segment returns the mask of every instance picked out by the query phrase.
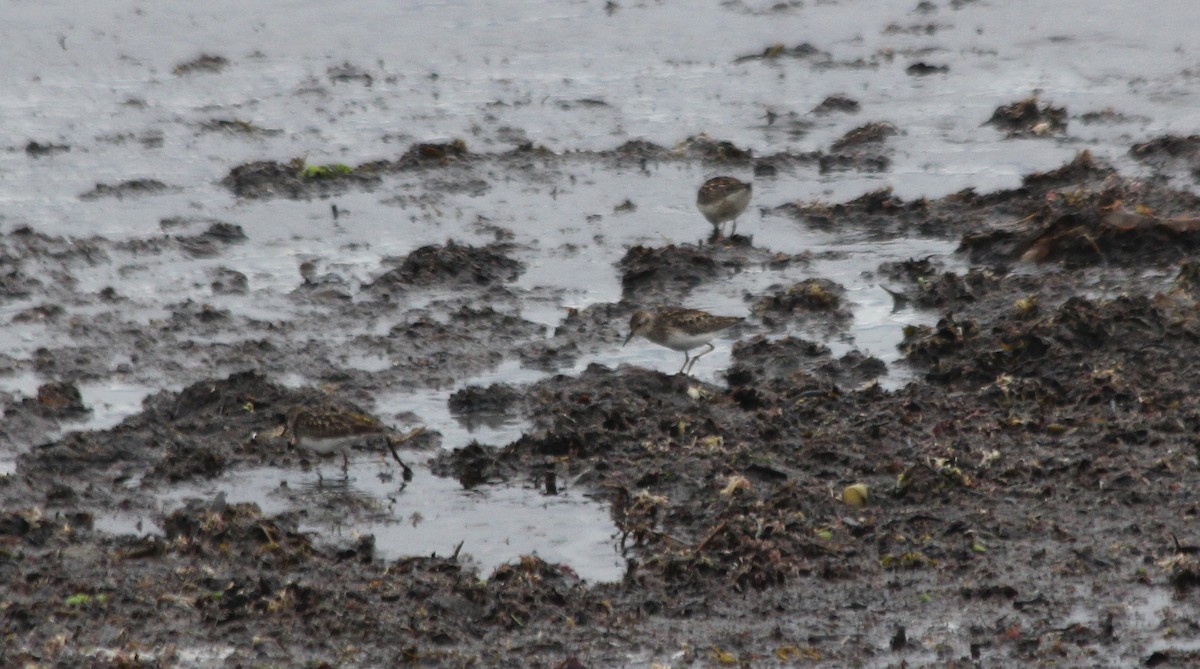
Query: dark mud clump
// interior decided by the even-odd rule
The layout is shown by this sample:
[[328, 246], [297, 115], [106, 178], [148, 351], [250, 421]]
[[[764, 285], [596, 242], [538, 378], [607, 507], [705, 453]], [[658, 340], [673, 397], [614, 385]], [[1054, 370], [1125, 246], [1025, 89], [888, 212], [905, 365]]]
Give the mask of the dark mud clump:
[[463, 447], [455, 449], [449, 453], [440, 454], [431, 464], [431, 471], [434, 475], [455, 478], [466, 490], [475, 489], [482, 485], [500, 483], [512, 478], [515, 470], [497, 455], [495, 447], [481, 444], [474, 440]]
[[[18, 457], [20, 467], [53, 473], [58, 484], [82, 480], [120, 481], [149, 464], [141, 485], [211, 478], [237, 465], [293, 462], [296, 457], [280, 437], [284, 413], [319, 396], [307, 391], [294, 391], [283, 388], [254, 372], [243, 372], [221, 379], [198, 382], [177, 393], [161, 393], [146, 400], [144, 412], [128, 418], [118, 429], [100, 432], [77, 432], [38, 447]], [[80, 410], [78, 401], [68, 390], [50, 388], [30, 411], [72, 415]], [[61, 408], [46, 408], [46, 404], [56, 406], [65, 403]]]
[[880, 273], [895, 280], [905, 282], [906, 286], [899, 290], [887, 289], [897, 303], [897, 309], [911, 304], [924, 308], [935, 308], [968, 304], [1000, 290], [1004, 286], [1006, 296], [1015, 288], [1017, 283], [1024, 284], [1025, 290], [1036, 290], [1040, 282], [1034, 277], [1021, 278], [1012, 277], [1007, 284], [1002, 283], [1007, 279], [1005, 271], [973, 268], [964, 275], [949, 271], [942, 271], [927, 259], [892, 263], [880, 268]]
[[688, 138], [674, 149], [674, 153], [683, 157], [714, 162], [733, 163], [745, 163], [750, 161], [753, 155], [750, 150], [740, 148], [728, 141], [714, 139], [706, 135], [701, 135]]
[[1129, 152], [1138, 160], [1160, 170], [1168, 167], [1179, 166], [1189, 171], [1194, 180], [1200, 181], [1200, 135], [1192, 135], [1184, 137], [1169, 135], [1164, 135], [1134, 146]]
[[181, 235], [174, 238], [180, 249], [191, 256], [198, 257], [212, 257], [220, 254], [227, 245], [246, 241], [246, 236], [240, 226], [223, 222], [214, 222], [203, 232], [193, 235]]
[[388, 355], [396, 364], [412, 371], [432, 385], [450, 385], [456, 379], [494, 367], [508, 356], [515, 356], [530, 341], [545, 338], [545, 326], [489, 306], [475, 307], [465, 305], [440, 317], [429, 314], [416, 315], [390, 329], [383, 345]]
[[343, 62], [342, 64], [329, 67], [326, 72], [327, 76], [332, 83], [340, 83], [357, 82], [369, 87], [373, 84], [375, 78], [366, 70], [348, 62]]
[[135, 179], [112, 185], [99, 183], [90, 191], [80, 194], [79, 198], [83, 200], [92, 200], [109, 197], [120, 199], [127, 197], [135, 197], [159, 194], [172, 189], [162, 182], [155, 179]]
[[505, 244], [493, 244], [481, 247], [461, 245], [449, 240], [445, 245], [431, 245], [418, 248], [405, 257], [398, 267], [387, 272], [367, 286], [372, 290], [453, 285], [470, 285], [483, 286], [515, 280], [524, 270], [524, 264], [507, 255], [513, 246]]
[[[302, 157], [283, 163], [271, 160], [253, 162], [234, 167], [221, 182], [239, 197], [254, 198], [288, 197], [297, 199], [328, 196], [342, 192], [349, 188], [369, 188], [379, 184], [383, 175], [406, 170], [430, 169], [452, 165], [471, 157], [463, 140], [457, 140], [447, 143], [421, 143], [413, 145], [395, 161], [377, 160], [353, 166], [341, 163], [323, 164], [310, 164]], [[478, 191], [481, 186], [471, 186]], [[473, 184], [480, 180], [469, 180]]]
[[32, 410], [44, 417], [49, 417], [59, 419], [76, 419], [90, 413], [91, 409], [84, 405], [81, 393], [75, 384], [67, 382], [50, 382], [39, 386]]
[[452, 393], [448, 401], [449, 410], [456, 420], [470, 431], [482, 425], [493, 428], [500, 428], [513, 423], [521, 418], [527, 405], [525, 394], [507, 383], [497, 383], [486, 387], [476, 386], [468, 386]]
[[70, 151], [71, 146], [62, 144], [56, 144], [49, 142], [40, 142], [32, 140], [25, 145], [24, 150], [27, 155], [34, 158], [38, 158], [64, 152]]
[[873, 122], [851, 130], [830, 145], [830, 150], [836, 153], [842, 153], [868, 145], [881, 143], [889, 137], [895, 135], [898, 131], [892, 124], [884, 122]]
[[621, 341], [627, 333], [623, 331], [636, 308], [633, 304], [623, 301], [618, 303], [595, 303], [583, 309], [569, 309], [565, 317], [554, 330], [552, 337], [542, 342], [533, 342], [519, 352], [523, 363], [533, 368], [556, 371], [573, 363], [581, 354], [596, 352]]
[[819, 323], [824, 332], [843, 328], [852, 320], [853, 314], [844, 303], [845, 288], [827, 279], [814, 278], [805, 280], [787, 287], [773, 285], [766, 296], [759, 298], [753, 303], [752, 311], [766, 326], [777, 329], [795, 324]]
[[1187, 191], [1172, 189], [1160, 182], [1126, 178], [1085, 151], [1070, 162], [1052, 171], [1027, 175], [1019, 188], [983, 195], [969, 189], [935, 200], [922, 199], [906, 202], [887, 189], [869, 193], [843, 204], [788, 203], [773, 210], [823, 229], [834, 230], [851, 224], [884, 237], [913, 233], [961, 239], [961, 249], [972, 263], [984, 263], [1002, 268], [1021, 261], [1056, 262], [1068, 267], [1150, 265], [1178, 262], [1192, 254], [1200, 238], [1200, 197]]
[[[1103, 387], [1108, 376], [1096, 373], [1092, 366], [1097, 362], [1128, 370], [1121, 383], [1129, 383], [1128, 374], [1140, 374], [1144, 382], [1159, 376], [1167, 381], [1185, 372], [1173, 355], [1156, 356], [1162, 361], [1154, 364], [1140, 359], [1145, 348], [1176, 342], [1185, 350], [1200, 342], [1200, 321], [1173, 304], [1156, 305], [1146, 296], [1097, 302], [1078, 297], [1068, 300], [1047, 317], [1033, 318], [1020, 312], [1028, 309], [1018, 301], [1012, 308], [1011, 321], [986, 329], [972, 318], [943, 318], [937, 326], [912, 328], [903, 346], [910, 359], [920, 360], [932, 379], [942, 383], [992, 383], [1002, 376], [1046, 378], [1045, 388], [1072, 395], [1093, 390], [1079, 381], [1090, 376]], [[1177, 385], [1167, 382], [1167, 388]]]
[[303, 159], [296, 159], [286, 163], [271, 161], [259, 161], [234, 167], [221, 183], [239, 197], [252, 198], [281, 197], [300, 198], [321, 196], [341, 192], [351, 186], [373, 185], [379, 182], [380, 176], [372, 166], [362, 166], [355, 168], [341, 164], [325, 165], [306, 165]]
[[[1200, 197], [1185, 191], [1173, 190], [1156, 183], [1131, 180], [1118, 176], [1111, 168], [1101, 165], [1085, 151], [1071, 163], [1051, 172], [1029, 175], [1013, 200], [1025, 203], [1021, 217], [1015, 225], [991, 227], [964, 238], [963, 247], [974, 261], [1006, 259], [1041, 262], [1056, 261], [1069, 266], [1147, 264], [1179, 261], [1193, 252], [1200, 240]], [[993, 197], [969, 204], [982, 204]]]
[[1184, 159], [1192, 161], [1200, 159], [1200, 135], [1194, 135], [1183, 137], [1171, 135], [1164, 135], [1134, 146], [1130, 150], [1131, 155], [1143, 161], [1150, 162], [1168, 159]]
[[178, 64], [174, 69], [174, 74], [179, 75], [186, 75], [200, 73], [218, 73], [223, 70], [230, 64], [229, 60], [221, 56], [208, 54], [204, 54], [192, 60]]
[[247, 121], [236, 119], [213, 119], [202, 122], [199, 126], [202, 130], [210, 132], [219, 132], [234, 135], [265, 136], [272, 136], [282, 134], [282, 129], [263, 128]]
[[462, 415], [473, 414], [504, 414], [513, 413], [516, 408], [520, 406], [523, 395], [510, 385], [505, 383], [497, 383], [486, 387], [474, 386], [468, 386], [451, 394], [448, 401], [450, 410], [454, 413]]
[[994, 126], [1004, 131], [1009, 138], [1033, 136], [1052, 136], [1065, 134], [1067, 126], [1067, 111], [1065, 107], [1055, 107], [1049, 104], [1041, 105], [1035, 96], [1011, 104], [998, 107], [985, 124]]
[[850, 130], [831, 144], [829, 153], [820, 157], [819, 165], [822, 173], [840, 170], [853, 170], [874, 172], [887, 170], [891, 160], [886, 154], [885, 140], [899, 132], [894, 125], [884, 122], [873, 122]]
[[822, 344], [794, 337], [771, 339], [761, 336], [736, 343], [733, 349], [733, 363], [726, 376], [730, 386], [735, 388], [732, 398], [746, 409], [764, 407], [765, 401], [759, 393], [764, 383], [785, 380], [798, 386], [800, 395], [818, 395], [834, 392], [839, 388], [852, 389], [887, 374], [887, 367], [881, 360], [855, 352], [848, 353], [839, 359], [833, 358], [830, 349]]
[[909, 233], [925, 234], [931, 236], [952, 236], [960, 222], [948, 215], [932, 210], [929, 201], [925, 199], [906, 201], [894, 194], [889, 187], [865, 194], [851, 201], [836, 204], [791, 202], [778, 206], [773, 211], [777, 213], [799, 219], [821, 230], [835, 230], [853, 218], [857, 227], [869, 229], [882, 238]]
[[639, 300], [660, 299], [667, 295], [680, 295], [707, 281], [734, 273], [742, 269], [744, 263], [733, 257], [717, 258], [711, 249], [692, 245], [672, 245], [656, 248], [638, 245], [630, 248], [619, 262], [623, 295], [628, 299], [636, 296]]
[[838, 95], [831, 95], [813, 108], [812, 113], [818, 115], [826, 115], [836, 113], [856, 113], [860, 111], [861, 105], [858, 101], [846, 96]]
[[948, 65], [931, 64], [923, 61], [918, 61], [908, 66], [905, 71], [909, 76], [927, 76], [935, 74], [944, 74], [949, 72], [950, 68]]

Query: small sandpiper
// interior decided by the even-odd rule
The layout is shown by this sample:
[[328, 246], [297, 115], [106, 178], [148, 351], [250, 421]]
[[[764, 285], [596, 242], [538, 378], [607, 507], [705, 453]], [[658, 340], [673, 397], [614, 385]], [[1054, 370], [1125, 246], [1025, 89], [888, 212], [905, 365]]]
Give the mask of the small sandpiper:
[[[685, 361], [678, 373], [689, 373], [698, 358], [714, 350], [714, 345], [710, 343], [718, 334], [743, 321], [742, 317], [718, 316], [697, 309], [669, 308], [652, 311], [639, 310], [633, 314], [630, 323], [630, 332], [623, 345], [628, 343], [635, 336], [642, 336], [655, 343], [685, 353]], [[693, 356], [688, 355], [690, 350], [706, 345], [709, 349]]]
[[412, 471], [399, 457], [394, 445], [407, 441], [421, 432], [424, 428], [417, 428], [404, 435], [399, 435], [374, 417], [363, 413], [329, 404], [307, 404], [294, 407], [287, 413], [284, 433], [292, 446], [320, 455], [342, 454], [343, 473], [348, 474], [348, 452], [351, 444], [374, 435], [383, 436], [394, 458], [403, 470], [403, 477], [406, 482], [412, 479]]
[[749, 204], [752, 192], [752, 185], [735, 178], [727, 176], [718, 176], [707, 181], [700, 187], [697, 197], [697, 207], [706, 218], [714, 227], [714, 237], [720, 237], [723, 222], [733, 221], [729, 236], [735, 235], [737, 219]]

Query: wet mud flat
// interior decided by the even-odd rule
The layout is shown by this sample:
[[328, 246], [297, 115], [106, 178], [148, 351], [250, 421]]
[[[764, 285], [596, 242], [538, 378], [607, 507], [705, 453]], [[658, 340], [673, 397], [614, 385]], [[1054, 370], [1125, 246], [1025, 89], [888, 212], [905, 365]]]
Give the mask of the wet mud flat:
[[[266, 514], [256, 505], [197, 499], [156, 519], [159, 530], [117, 535], [96, 528], [98, 515], [148, 510], [148, 493], [246, 467], [312, 467], [280, 434], [281, 419], [292, 406], [323, 397], [352, 408], [369, 407], [371, 395], [398, 386], [437, 387], [512, 359], [551, 372], [619, 344], [635, 308], [680, 302], [692, 289], [749, 267], [783, 267], [810, 259], [778, 253], [751, 236], [630, 249], [618, 265], [623, 299], [570, 312], [552, 332], [519, 316], [521, 253], [501, 227], [490, 245], [448, 242], [418, 249], [359, 287], [317, 266], [300, 267], [304, 282], [290, 295], [298, 321], [370, 322], [384, 313], [403, 315], [385, 334], [359, 334], [343, 344], [393, 361], [374, 371], [337, 366], [324, 343], [284, 338], [287, 327], [190, 302], [175, 305], [150, 333], [123, 320], [121, 294], [76, 294], [67, 278], [50, 286], [26, 272], [26, 263], [55, 262], [79, 269], [135, 244], [141, 253], [218, 254], [241, 239], [235, 226], [217, 221], [178, 221], [157, 237], [119, 244], [97, 237], [63, 241], [20, 228], [4, 238], [4, 296], [44, 296], [43, 305], [14, 316], [33, 322], [63, 318], [60, 302], [100, 307], [85, 326], [96, 346], [45, 350], [33, 356], [38, 373], [64, 379], [43, 385], [35, 398], [5, 397], [5, 436], [32, 441], [88, 411], [73, 383], [196, 361], [230, 372], [147, 398], [142, 411], [112, 428], [39, 440], [0, 481], [3, 664], [17, 666], [807, 666], [1190, 666], [1200, 661], [1196, 590], [1200, 583], [1200, 456], [1195, 378], [1200, 374], [1199, 198], [1162, 180], [1131, 180], [1085, 153], [1055, 171], [1029, 175], [1013, 190], [905, 202], [884, 189], [843, 203], [792, 202], [764, 213], [823, 229], [868, 230], [879, 239], [921, 235], [958, 240], [970, 271], [949, 272], [933, 257], [868, 268], [892, 291], [898, 307], [924, 310], [931, 325], [910, 327], [901, 348], [915, 380], [891, 391], [877, 383], [889, 371], [882, 361], [854, 352], [838, 356], [805, 332], [836, 332], [852, 318], [838, 284], [819, 277], [745, 296], [750, 314], [720, 385], [636, 367], [599, 364], [532, 383], [469, 387], [450, 397], [455, 413], [518, 416], [530, 426], [514, 441], [441, 450], [435, 433], [404, 446], [429, 458], [415, 475], [453, 477], [472, 490], [515, 483], [551, 495], [564, 486], [582, 490], [609, 505], [626, 571], [617, 583], [587, 583], [570, 568], [531, 555], [482, 574], [464, 553], [383, 559], [369, 534], [332, 539], [301, 530], [306, 510]], [[451, 143], [415, 145], [395, 161], [329, 166], [267, 161], [232, 168], [225, 184], [242, 197], [315, 197], [348, 189], [372, 189], [395, 173], [420, 174], [432, 193], [488, 188], [487, 174], [552, 181], [563, 159], [533, 146], [485, 156]], [[701, 141], [678, 151], [640, 142], [572, 158], [622, 170], [652, 161], [697, 161], [769, 173], [821, 161], [815, 155], [752, 156], [724, 143]], [[245, 280], [231, 269], [214, 275], [211, 290], [238, 290]], [[288, 388], [279, 370], [293, 370], [327, 387]], [[379, 512], [366, 502], [340, 509], [349, 521]], [[119, 370], [110, 367], [113, 348], [141, 356]], [[405, 296], [432, 289], [439, 295], [414, 307]], [[420, 423], [416, 414], [385, 416], [390, 422]], [[403, 501], [404, 480], [393, 470], [396, 500]], [[98, 196], [146, 187], [109, 185]], [[865, 506], [845, 489], [869, 489]]]

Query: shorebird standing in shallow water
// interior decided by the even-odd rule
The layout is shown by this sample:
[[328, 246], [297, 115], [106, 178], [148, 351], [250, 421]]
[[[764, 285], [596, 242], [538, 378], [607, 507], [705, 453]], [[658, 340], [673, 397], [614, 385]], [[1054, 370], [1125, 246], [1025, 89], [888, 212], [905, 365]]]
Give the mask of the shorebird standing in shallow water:
[[730, 176], [718, 176], [707, 181], [700, 187], [697, 197], [697, 207], [706, 218], [714, 227], [714, 237], [720, 237], [723, 223], [727, 221], [733, 221], [729, 236], [735, 235], [737, 218], [744, 212], [750, 202], [752, 191], [752, 185]]
[[[630, 323], [630, 332], [623, 345], [628, 343], [635, 336], [641, 336], [655, 343], [685, 353], [685, 361], [678, 373], [688, 373], [698, 358], [716, 349], [710, 342], [717, 335], [745, 319], [739, 317], [719, 316], [695, 309], [669, 308], [656, 311], [639, 310], [633, 314]], [[707, 350], [692, 356], [687, 352], [701, 346], [708, 346]]]
[[357, 441], [376, 435], [384, 437], [393, 457], [402, 468], [404, 481], [411, 481], [413, 471], [400, 459], [394, 445], [407, 441], [421, 432], [424, 428], [418, 428], [404, 435], [400, 435], [372, 416], [345, 408], [326, 404], [295, 406], [287, 413], [285, 431], [291, 445], [319, 455], [329, 455], [338, 453], [342, 455], [344, 475], [348, 475], [348, 451], [351, 445]]

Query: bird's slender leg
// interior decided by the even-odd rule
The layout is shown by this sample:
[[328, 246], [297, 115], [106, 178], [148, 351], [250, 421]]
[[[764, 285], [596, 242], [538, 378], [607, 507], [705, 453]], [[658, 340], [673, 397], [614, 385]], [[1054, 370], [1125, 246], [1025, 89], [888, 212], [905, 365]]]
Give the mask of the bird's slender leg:
[[395, 448], [395, 443], [403, 443], [424, 431], [424, 427], [419, 427], [395, 440], [391, 437], [386, 437], [386, 443], [394, 458], [402, 469], [402, 478], [405, 483], [409, 482], [413, 479], [413, 474], [412, 470], [405, 462], [401, 460]]
[[688, 370], [689, 374], [692, 366], [693, 367], [698, 358], [711, 352], [716, 349], [713, 344], [709, 343], [706, 350], [691, 357], [691, 362]]
[[731, 230], [729, 236], [732, 237], [736, 234], [736, 230], [737, 218], [735, 218], [732, 222]]
[[343, 461], [343, 474], [344, 478], [348, 480], [348, 455], [347, 451], [344, 447], [341, 452]]
[[685, 356], [685, 360], [678, 373], [676, 374], [686, 373], [685, 370], [687, 368], [690, 358], [688, 352], [684, 350]]

